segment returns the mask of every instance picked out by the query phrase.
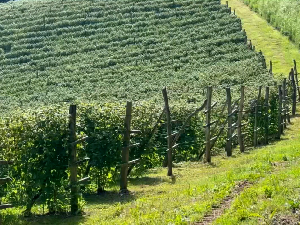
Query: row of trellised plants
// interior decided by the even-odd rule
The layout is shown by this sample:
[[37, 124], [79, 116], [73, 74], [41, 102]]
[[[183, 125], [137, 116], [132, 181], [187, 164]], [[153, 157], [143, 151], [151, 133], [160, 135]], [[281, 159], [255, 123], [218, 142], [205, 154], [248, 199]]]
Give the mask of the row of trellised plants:
[[[30, 114], [17, 114], [9, 118], [0, 120], [1, 157], [6, 160], [0, 161], [0, 165], [14, 164], [1, 170], [1, 176], [9, 175], [10, 177], [0, 179], [0, 184], [4, 184], [1, 189], [2, 199], [20, 206], [25, 206], [25, 215], [30, 215], [32, 208], [37, 201], [46, 206], [49, 213], [68, 212], [75, 214], [81, 210], [84, 201], [80, 193], [89, 191], [94, 187], [99, 193], [109, 183], [120, 180], [120, 194], [128, 193], [127, 180], [130, 173], [136, 173], [155, 166], [163, 165], [168, 168], [167, 176], [173, 176], [172, 166], [174, 162], [191, 160], [195, 161], [200, 160], [210, 163], [212, 156], [221, 153], [224, 148], [227, 156], [231, 156], [234, 147], [239, 146], [240, 151], [244, 152], [245, 148], [267, 144], [270, 140], [279, 139], [285, 128], [290, 122], [290, 117], [296, 113], [296, 102], [300, 95], [296, 62], [294, 62], [294, 67], [291, 71], [288, 79], [284, 79], [282, 83], [258, 88], [256, 93], [247, 94], [248, 87], [240, 86], [238, 90], [229, 87], [224, 90], [216, 87], [207, 87], [203, 92], [203, 101], [195, 111], [195, 103], [191, 107], [181, 104], [173, 105], [165, 87], [162, 92], [164, 104], [157, 108], [157, 103], [145, 103], [133, 106], [131, 102], [127, 102], [126, 109], [120, 104], [107, 104], [96, 106], [91, 104], [71, 105], [67, 116], [63, 108], [57, 107], [42, 109]], [[224, 101], [214, 102], [213, 92], [224, 92]], [[12, 207], [12, 205], [4, 204], [0, 209]]]

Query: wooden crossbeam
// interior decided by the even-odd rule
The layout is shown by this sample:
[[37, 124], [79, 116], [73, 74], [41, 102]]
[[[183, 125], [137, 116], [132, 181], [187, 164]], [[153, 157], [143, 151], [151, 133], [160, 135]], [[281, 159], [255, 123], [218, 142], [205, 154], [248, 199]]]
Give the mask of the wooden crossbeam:
[[217, 102], [214, 102], [211, 107], [207, 110], [204, 111], [205, 114], [213, 109], [217, 104]]
[[83, 184], [89, 182], [90, 182], [90, 177], [86, 177], [81, 179], [76, 183], [79, 184]]
[[139, 160], [141, 159], [137, 159], [130, 161], [127, 163], [119, 164], [118, 166], [130, 165], [135, 164], [141, 161]]
[[87, 136], [85, 137], [84, 137], [80, 139], [76, 140], [76, 141], [71, 143], [72, 146], [76, 145], [85, 141], [88, 140], [89, 137]]
[[2, 204], [4, 205], [0, 205], [0, 210], [11, 208], [14, 206], [10, 204]]
[[0, 165], [12, 165], [13, 163], [13, 161], [0, 160]]
[[11, 181], [11, 178], [7, 177], [8, 178], [0, 178], [0, 185], [3, 185]]

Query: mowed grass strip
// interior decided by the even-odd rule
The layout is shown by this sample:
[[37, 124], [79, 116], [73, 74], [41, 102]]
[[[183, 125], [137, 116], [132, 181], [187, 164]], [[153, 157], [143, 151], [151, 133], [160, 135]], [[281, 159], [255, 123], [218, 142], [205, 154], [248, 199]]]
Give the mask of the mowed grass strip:
[[[253, 201], [260, 201], [264, 207], [264, 202], [260, 200], [261, 191], [266, 194], [270, 191], [272, 196], [277, 193], [282, 193], [273, 184], [269, 184], [273, 178], [282, 172], [286, 178], [290, 174], [294, 176], [285, 180], [293, 186], [292, 182], [297, 175], [295, 167], [286, 167], [286, 165], [295, 165], [300, 155], [300, 136], [297, 129], [300, 124], [299, 118], [293, 120], [294, 124], [285, 134], [282, 141], [261, 148], [251, 149], [242, 155], [236, 150], [231, 158], [223, 156], [214, 157], [211, 165], [195, 162], [177, 164], [174, 170], [175, 178], [171, 179], [166, 176], [166, 168], [156, 168], [151, 170], [141, 178], [137, 177], [130, 177], [129, 188], [132, 193], [128, 196], [118, 196], [118, 186], [111, 187], [105, 194], [99, 196], [93, 195], [86, 197], [85, 215], [76, 217], [56, 216], [43, 216], [24, 219], [21, 215], [22, 208], [11, 209], [1, 212], [3, 221], [7, 224], [126, 224], [186, 224], [199, 221], [215, 207], [219, 205], [225, 197], [229, 195], [238, 182], [245, 181], [252, 183], [259, 193], [252, 196]], [[238, 214], [235, 219], [229, 220], [230, 211], [218, 220], [225, 224], [229, 221], [243, 221], [244, 217]], [[290, 188], [284, 194], [286, 201], [295, 194], [292, 186], [286, 186]], [[252, 202], [246, 202], [246, 218], [255, 215], [250, 213]], [[240, 213], [244, 213], [243, 203], [236, 203], [237, 199], [232, 206], [241, 208]], [[256, 211], [257, 218], [263, 218], [265, 210]], [[33, 210], [37, 213], [42, 213], [42, 206], [38, 206]], [[269, 197], [264, 200], [269, 202]], [[280, 202], [285, 202], [281, 197]], [[297, 186], [296, 180], [293, 185]]]
[[[273, 72], [277, 75], [282, 73], [287, 77], [288, 73], [293, 66], [293, 59], [300, 63], [300, 54], [299, 48], [286, 37], [284, 36], [264, 19], [257, 14], [253, 11], [240, 0], [229, 0], [229, 7], [236, 11], [236, 15], [242, 20], [242, 25], [245, 30], [247, 34], [248, 40], [251, 40], [253, 45], [255, 45], [257, 51], [262, 50], [268, 64], [270, 60], [273, 62]], [[226, 0], [222, 0], [221, 3], [226, 4]]]

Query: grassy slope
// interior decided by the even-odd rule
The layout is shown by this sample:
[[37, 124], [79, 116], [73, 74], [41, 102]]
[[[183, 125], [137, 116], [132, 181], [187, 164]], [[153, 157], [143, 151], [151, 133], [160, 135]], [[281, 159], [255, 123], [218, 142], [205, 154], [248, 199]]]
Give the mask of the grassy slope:
[[[293, 58], [300, 63], [300, 54], [299, 50], [296, 45], [289, 41], [287, 37], [285, 37], [277, 30], [267, 23], [268, 22], [259, 16], [259, 15], [252, 11], [239, 0], [229, 0], [229, 6], [236, 10], [236, 14], [242, 19], [242, 23], [243, 27], [246, 31], [248, 37], [256, 47], [257, 50], [262, 50], [268, 63], [271, 59], [273, 63], [273, 69], [274, 73], [280, 73], [287, 74], [287, 73], [293, 65]], [[220, 1], [225, 5], [225, 0]]]

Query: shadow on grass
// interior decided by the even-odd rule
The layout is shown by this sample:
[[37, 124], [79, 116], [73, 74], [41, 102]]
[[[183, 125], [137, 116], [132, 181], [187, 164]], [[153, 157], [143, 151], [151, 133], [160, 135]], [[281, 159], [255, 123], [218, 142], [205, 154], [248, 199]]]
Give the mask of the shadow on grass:
[[133, 185], [138, 185], [136, 186], [143, 185], [147, 185], [151, 186], [160, 184], [166, 182], [166, 179], [159, 177], [142, 177], [140, 178], [129, 178], [129, 182]]
[[84, 195], [84, 198], [88, 205], [108, 204], [122, 203], [126, 203], [135, 200], [136, 198], [134, 194], [134, 193], [129, 192], [131, 193], [124, 195], [121, 196], [118, 191], [105, 191], [99, 195], [95, 194], [91, 195], [92, 194], [86, 195]]
[[33, 225], [54, 224], [73, 224], [71, 225], [83, 224], [85, 221], [85, 217], [82, 215], [75, 216], [67, 215], [33, 215], [29, 217], [25, 217], [21, 215], [15, 214], [6, 214], [5, 216], [1, 215], [0, 218], [0, 224], [11, 225]]

